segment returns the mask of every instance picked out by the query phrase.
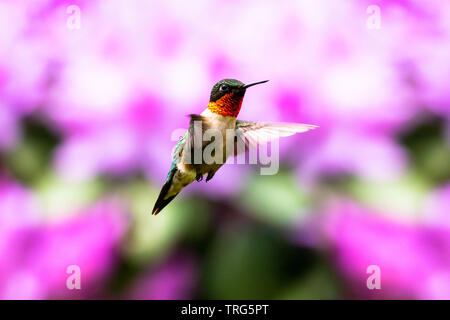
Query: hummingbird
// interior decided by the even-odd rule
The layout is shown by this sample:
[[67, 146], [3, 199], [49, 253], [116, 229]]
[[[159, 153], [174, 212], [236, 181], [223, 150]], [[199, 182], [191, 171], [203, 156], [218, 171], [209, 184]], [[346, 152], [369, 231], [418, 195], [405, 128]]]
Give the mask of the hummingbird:
[[[212, 179], [228, 157], [237, 155], [237, 142], [245, 143], [245, 151], [260, 144], [269, 142], [282, 137], [308, 131], [317, 127], [313, 125], [292, 123], [268, 123], [237, 120], [246, 90], [250, 87], [268, 82], [268, 80], [245, 84], [238, 80], [232, 79], [223, 79], [215, 84], [211, 90], [210, 99], [206, 109], [200, 114], [191, 114], [188, 129], [175, 146], [172, 152], [172, 163], [167, 177], [154, 206], [151, 214], [156, 215], [176, 197], [180, 191], [194, 181], [201, 182], [206, 174], [206, 182]], [[192, 154], [195, 153], [195, 148], [205, 149], [211, 141], [203, 141], [200, 146], [194, 144], [195, 126], [200, 121], [202, 133], [209, 129], [218, 130], [224, 138], [221, 145], [223, 158], [210, 164], [203, 161], [199, 163], [192, 161]], [[235, 133], [232, 136], [225, 134], [230, 131]], [[233, 146], [232, 150], [227, 150], [226, 146]], [[229, 139], [234, 139], [230, 143]]]

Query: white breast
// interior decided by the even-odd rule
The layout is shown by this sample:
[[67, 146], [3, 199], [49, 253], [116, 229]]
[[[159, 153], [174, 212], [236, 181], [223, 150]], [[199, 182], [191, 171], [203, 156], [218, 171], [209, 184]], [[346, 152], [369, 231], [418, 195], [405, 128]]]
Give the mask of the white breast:
[[213, 127], [220, 130], [233, 129], [235, 128], [236, 121], [236, 117], [229, 116], [225, 116], [215, 113], [212, 112], [208, 109], [207, 109], [200, 114], [203, 116], [208, 117], [208, 118]]

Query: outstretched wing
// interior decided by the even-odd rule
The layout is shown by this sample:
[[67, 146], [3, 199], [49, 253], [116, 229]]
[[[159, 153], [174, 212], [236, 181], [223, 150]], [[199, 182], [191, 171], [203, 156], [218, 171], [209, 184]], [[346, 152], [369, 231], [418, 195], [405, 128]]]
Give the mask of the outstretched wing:
[[[241, 145], [245, 145], [245, 151], [246, 151], [251, 147], [255, 147], [259, 144], [264, 144], [277, 139], [281, 137], [290, 136], [297, 133], [301, 133], [318, 127], [314, 125], [291, 123], [270, 123], [252, 122], [237, 120], [235, 131], [237, 137], [236, 142], [237, 146]], [[235, 154], [239, 153], [243, 151], [235, 148]]]

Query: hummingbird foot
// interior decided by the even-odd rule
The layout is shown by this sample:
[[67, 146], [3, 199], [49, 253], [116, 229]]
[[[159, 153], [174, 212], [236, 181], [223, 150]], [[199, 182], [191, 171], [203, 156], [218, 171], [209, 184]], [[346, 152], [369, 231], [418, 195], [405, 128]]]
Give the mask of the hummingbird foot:
[[208, 173], [207, 177], [205, 182], [207, 182], [212, 179], [215, 174], [216, 173], [212, 171]]
[[196, 176], [196, 181], [199, 182], [203, 180], [203, 175], [200, 173], [199, 172]]

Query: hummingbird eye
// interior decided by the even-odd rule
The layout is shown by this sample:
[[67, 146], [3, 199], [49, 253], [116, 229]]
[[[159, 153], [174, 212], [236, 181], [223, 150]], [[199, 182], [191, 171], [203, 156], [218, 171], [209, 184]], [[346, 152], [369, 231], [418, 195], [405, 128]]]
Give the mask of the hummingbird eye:
[[222, 84], [219, 89], [220, 89], [220, 91], [224, 92], [228, 92], [230, 89], [229, 85], [225, 84]]

